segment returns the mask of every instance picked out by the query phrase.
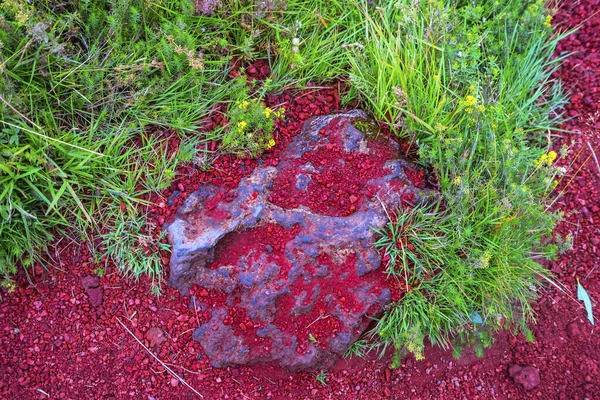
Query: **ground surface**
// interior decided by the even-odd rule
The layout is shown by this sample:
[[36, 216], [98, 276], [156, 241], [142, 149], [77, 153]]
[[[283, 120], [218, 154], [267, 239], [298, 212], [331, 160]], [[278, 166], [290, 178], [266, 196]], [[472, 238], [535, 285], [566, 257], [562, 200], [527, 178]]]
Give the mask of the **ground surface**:
[[[467, 351], [459, 361], [437, 348], [427, 348], [425, 360], [404, 359], [399, 369], [390, 372], [385, 361], [353, 359], [340, 362], [326, 377], [326, 387], [316, 382], [314, 374], [305, 373], [289, 376], [275, 369], [264, 368], [212, 369], [199, 344], [190, 339], [200, 318], [175, 291], [168, 289], [159, 300], [149, 295], [148, 281], [137, 285], [126, 282], [110, 270], [96, 289], [91, 281], [81, 282], [96, 267], [82, 245], [64, 237], [57, 245], [53, 257], [63, 260], [47, 272], [40, 270], [33, 287], [22, 283], [17, 292], [0, 299], [0, 398], [13, 399], [99, 399], [189, 399], [198, 397], [175, 379], [145, 351], [121, 325], [120, 320], [174, 371], [209, 399], [279, 398], [308, 399], [346, 398], [359, 399], [396, 398], [421, 399], [505, 399], [514, 398], [569, 399], [600, 398], [600, 334], [587, 322], [584, 309], [569, 296], [550, 287], [541, 296], [537, 306], [538, 322], [534, 327], [535, 343], [529, 343], [522, 337], [502, 334], [481, 360]], [[573, 143], [572, 152], [561, 163], [569, 169], [559, 189], [564, 188], [566, 194], [553, 206], [565, 212], [565, 221], [557, 228], [562, 234], [573, 233], [574, 249], [548, 265], [563, 284], [574, 291], [577, 277], [593, 299], [600, 299], [600, 166], [591, 154], [592, 148], [600, 156], [600, 17], [592, 14], [598, 10], [599, 1], [570, 2], [559, 12], [554, 21], [571, 28], [582, 22], [583, 28], [560, 43], [557, 53], [578, 52], [564, 61], [559, 73], [572, 97], [566, 112], [574, 118], [563, 127], [576, 132], [565, 136], [555, 146]], [[337, 90], [333, 88], [270, 99], [273, 103], [287, 101], [287, 119], [279, 128], [278, 141], [285, 143], [300, 127], [303, 121], [314, 113], [325, 114], [337, 109]], [[183, 170], [171, 189], [191, 193], [201, 181], [232, 187], [256, 165], [256, 161], [243, 161], [228, 157], [218, 160], [211, 174]], [[508, 370], [514, 364], [538, 368], [540, 385], [527, 392], [510, 378]], [[169, 219], [183, 196], [168, 199], [159, 199], [154, 215], [159, 224]], [[265, 163], [277, 162], [278, 145], [265, 158]]]

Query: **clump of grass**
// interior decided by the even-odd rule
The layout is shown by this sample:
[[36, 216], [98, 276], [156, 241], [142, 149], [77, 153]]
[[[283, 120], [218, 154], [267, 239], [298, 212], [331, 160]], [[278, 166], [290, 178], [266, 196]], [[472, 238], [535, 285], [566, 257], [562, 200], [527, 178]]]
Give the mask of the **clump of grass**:
[[[98, 228], [102, 203], [118, 196], [131, 202], [148, 191], [164, 187], [176, 161], [165, 167], [165, 156], [152, 151], [152, 147], [135, 148], [131, 142], [150, 124], [167, 126], [190, 132], [195, 130], [210, 106], [222, 96], [223, 61], [202, 60], [201, 54], [190, 49], [195, 37], [192, 29], [186, 28], [183, 19], [192, 16], [193, 10], [187, 2], [170, 2], [166, 5], [131, 0], [123, 2], [34, 3], [7, 1], [0, 6], [0, 85], [3, 89], [0, 105], [0, 180], [3, 188], [0, 192], [0, 275], [4, 276], [4, 283], [9, 284], [8, 275], [15, 273], [19, 264], [26, 268], [39, 260], [47, 244], [58, 230], [77, 225], [88, 234]], [[174, 13], [181, 18], [170, 20]]]
[[365, 358], [371, 349], [371, 345], [367, 341], [366, 339], [359, 339], [352, 344], [344, 354], [344, 358], [356, 357]]
[[163, 268], [160, 251], [169, 250], [170, 246], [162, 242], [164, 238], [164, 232], [156, 241], [152, 234], [154, 227], [146, 223], [146, 217], [142, 215], [129, 216], [123, 214], [117, 206], [108, 220], [113, 224], [105, 234], [101, 234], [102, 244], [101, 254], [105, 256], [108, 262], [112, 263], [127, 276], [136, 279], [143, 274], [151, 279], [151, 289], [153, 294], [160, 295], [162, 291], [162, 285], [164, 278]]
[[224, 129], [222, 144], [223, 151], [234, 153], [239, 155], [255, 157], [259, 155], [265, 150], [272, 148], [277, 143], [272, 135], [275, 120], [284, 118], [285, 109], [281, 107], [274, 110], [268, 107], [262, 102], [264, 95], [264, 86], [251, 95], [250, 88], [247, 84], [247, 79], [242, 76], [237, 79], [235, 87], [232, 91], [233, 95], [225, 115], [228, 124]]
[[[0, 226], [0, 274], [6, 275], [15, 273], [18, 260], [24, 267], [32, 266], [49, 241], [53, 238], [52, 229], [69, 223], [69, 218], [78, 218], [87, 223], [92, 219], [83, 203], [80, 188], [87, 185], [93, 186], [96, 181], [94, 170], [100, 163], [101, 154], [92, 149], [85, 149], [80, 146], [81, 141], [67, 133], [55, 138], [48, 137], [35, 131], [36, 127], [10, 126], [12, 120], [5, 120], [0, 155], [0, 215], [2, 219]], [[69, 210], [63, 207], [67, 202], [72, 206]], [[5, 277], [4, 285], [9, 285], [9, 280]]]
[[327, 386], [327, 382], [326, 380], [328, 376], [329, 375], [327, 371], [321, 371], [320, 373], [315, 376], [315, 380], [323, 386]]
[[373, 332], [384, 344], [411, 351], [418, 358], [423, 357], [424, 338], [446, 347], [461, 343], [476, 344], [480, 349], [491, 344], [490, 331], [517, 327], [527, 334], [527, 324], [535, 320], [530, 303], [535, 299], [543, 281], [549, 279], [549, 273], [535, 261], [543, 257], [552, 257], [558, 247], [548, 239], [559, 215], [548, 212], [555, 176], [562, 172], [552, 165], [558, 154], [549, 150], [551, 132], [561, 120], [557, 115], [565, 100], [558, 83], [550, 77], [560, 61], [551, 57], [560, 35], [553, 35], [548, 23], [548, 13], [542, 1], [523, 3], [514, 1], [469, 3], [397, 1], [375, 9], [360, 6], [366, 36], [365, 51], [350, 53], [352, 66], [350, 78], [373, 115], [387, 122], [397, 133], [414, 139], [420, 146], [420, 161], [435, 171], [442, 195], [440, 200], [408, 210], [397, 210], [396, 219], [380, 231], [377, 247], [391, 257], [386, 271], [405, 293], [379, 320]]

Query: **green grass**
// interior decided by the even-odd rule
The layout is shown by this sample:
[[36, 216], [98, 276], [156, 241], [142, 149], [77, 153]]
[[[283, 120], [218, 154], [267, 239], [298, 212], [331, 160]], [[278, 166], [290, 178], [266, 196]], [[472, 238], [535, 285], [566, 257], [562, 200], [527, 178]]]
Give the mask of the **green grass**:
[[344, 356], [345, 358], [356, 357], [365, 358], [371, 349], [369, 344], [366, 339], [359, 339], [352, 344], [345, 353]]
[[315, 376], [316, 383], [317, 382], [321, 384], [321, 386], [327, 386], [327, 382], [326, 380], [328, 376], [328, 372], [326, 371], [321, 371], [320, 373]]
[[[0, 83], [3, 95], [0, 109], [2, 136], [0, 143], [0, 181], [4, 189], [0, 194], [0, 209], [3, 219], [0, 229], [0, 274], [6, 275], [16, 272], [17, 264], [26, 267], [43, 260], [40, 256], [53, 235], [62, 230], [77, 226], [80, 235], [96, 235], [103, 229], [114, 229], [121, 224], [129, 226], [140, 225], [143, 214], [133, 210], [127, 221], [106, 221], [106, 204], [126, 202], [130, 207], [148, 192], [166, 187], [179, 159], [166, 160], [163, 153], [155, 151], [157, 144], [148, 137], [139, 149], [132, 143], [149, 124], [167, 126], [186, 133], [194, 132], [206, 111], [226, 93], [223, 62], [207, 60], [203, 69], [193, 69], [187, 55], [177, 53], [176, 46], [184, 46], [194, 38], [192, 30], [181, 28], [181, 22], [168, 20], [169, 12], [176, 12], [182, 17], [191, 15], [191, 7], [184, 2], [169, 2], [170, 10], [154, 5], [140, 12], [145, 2], [91, 2], [65, 3], [39, 2], [33, 7], [24, 2], [9, 1], [2, 4], [0, 17], [1, 65]], [[136, 276], [148, 272], [156, 283], [158, 266], [140, 259], [134, 264], [120, 264], [126, 273]], [[172, 45], [166, 37], [171, 35], [179, 42]]]

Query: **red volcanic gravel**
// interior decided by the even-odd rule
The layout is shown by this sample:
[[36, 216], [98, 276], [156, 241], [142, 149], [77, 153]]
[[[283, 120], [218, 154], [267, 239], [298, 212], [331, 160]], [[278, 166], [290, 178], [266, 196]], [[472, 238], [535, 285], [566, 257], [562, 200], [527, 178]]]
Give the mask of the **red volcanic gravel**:
[[[250, 254], [253, 249], [263, 251], [258, 247], [270, 246], [272, 250], [268, 260], [283, 267], [279, 272], [279, 276], [283, 278], [288, 274], [292, 266], [284, 254], [285, 244], [297, 236], [299, 230], [297, 226], [287, 230], [277, 224], [267, 224], [247, 231], [230, 233], [218, 243], [215, 249], [215, 258], [209, 268], [215, 268], [221, 265], [235, 265], [241, 256]], [[337, 265], [325, 255], [321, 254], [317, 259], [318, 263], [326, 266], [331, 270], [347, 270], [355, 265], [354, 255], [348, 257], [344, 265]], [[291, 309], [295, 301], [293, 294], [299, 291], [292, 290], [292, 294], [285, 295], [281, 300], [290, 303], [290, 307], [279, 307], [283, 310]], [[298, 324], [305, 326], [318, 319], [320, 315], [327, 314], [323, 311], [317, 315], [305, 314], [306, 324]], [[356, 307], [355, 299], [349, 297], [342, 305], [353, 312]], [[326, 283], [328, 286], [335, 287], [341, 283], [334, 279]], [[323, 304], [323, 299], [319, 298], [314, 308], [318, 311], [319, 304]], [[297, 280], [293, 286], [301, 286], [306, 284], [301, 280]], [[326, 334], [318, 329], [313, 329], [316, 335]], [[285, 314], [276, 316], [280, 321], [286, 319]], [[273, 323], [280, 328], [286, 323]], [[331, 291], [323, 288], [321, 292], [328, 293]], [[276, 290], [281, 288], [275, 286]]]
[[[280, 311], [276, 314], [273, 324], [283, 331], [298, 337], [298, 352], [301, 354], [309, 351], [308, 345], [310, 340], [316, 341], [317, 348], [330, 335], [335, 335], [342, 328], [337, 319], [329, 316], [328, 307], [324, 299], [326, 293], [334, 292], [342, 283], [338, 278], [323, 282], [321, 293], [310, 313], [290, 319], [289, 315], [283, 314], [281, 310], [291, 310], [295, 304], [295, 296], [309, 285], [299, 280], [290, 288], [292, 292], [280, 298], [282, 305], [277, 307]], [[251, 254], [252, 248], [261, 251], [266, 246], [270, 246], [272, 250], [267, 260], [283, 267], [279, 272], [279, 276], [285, 278], [292, 266], [284, 254], [284, 245], [295, 237], [300, 229], [297, 227], [287, 230], [276, 224], [268, 224], [247, 231], [230, 233], [216, 245], [214, 262], [207, 268], [215, 268], [221, 265], [235, 265], [241, 256]], [[236, 336], [245, 338], [250, 342], [254, 341], [254, 346], [262, 346], [261, 340], [267, 347], [272, 339], [259, 337], [255, 332], [265, 327], [261, 324], [252, 322], [244, 309], [239, 309], [225, 306], [228, 312], [223, 324], [231, 326]], [[218, 291], [195, 287], [190, 291], [199, 301], [212, 305], [224, 305], [224, 295]], [[321, 255], [317, 260], [320, 264], [325, 265], [331, 270], [338, 271], [336, 275], [340, 277], [343, 271], [353, 268], [356, 260], [352, 257], [348, 257], [347, 261], [341, 265], [336, 264], [325, 255]], [[360, 312], [361, 306], [353, 295], [341, 299], [341, 306], [350, 311]], [[211, 314], [209, 309], [200, 316], [201, 324], [210, 320]], [[381, 281], [386, 282], [381, 270], [378, 274]], [[353, 285], [353, 281], [345, 280], [344, 284]], [[265, 355], [269, 353], [266, 346]], [[275, 286], [274, 291], [281, 288]]]
[[[287, 164], [279, 173], [274, 181], [274, 187], [269, 201], [285, 209], [292, 209], [302, 205], [306, 206], [315, 213], [332, 216], [347, 216], [359, 209], [365, 197], [372, 198], [379, 188], [367, 184], [369, 180], [383, 176], [385, 172], [384, 165], [387, 160], [394, 158], [391, 150], [386, 145], [375, 140], [371, 140], [369, 154], [357, 153], [351, 153], [344, 151], [336, 120], [335, 118], [328, 126], [320, 131], [320, 135], [329, 135], [330, 143], [325, 146], [307, 152], [301, 157]], [[300, 190], [296, 188], [296, 172], [300, 166], [308, 163], [321, 169], [312, 174], [312, 180], [307, 186], [307, 190]]]
[[[536, 341], [529, 344], [523, 337], [502, 333], [481, 360], [468, 350], [459, 361], [441, 349], [427, 346], [422, 362], [408, 355], [397, 370], [387, 368], [390, 357], [342, 360], [329, 372], [326, 387], [315, 381], [315, 373], [306, 372], [291, 376], [271, 366], [213, 369], [199, 344], [190, 339], [193, 331], [209, 317], [169, 287], [161, 298], [149, 296], [149, 283], [143, 278], [138, 285], [124, 280], [110, 266], [98, 285], [89, 278], [97, 266], [87, 250], [87, 243], [74, 243], [66, 238], [58, 240], [51, 256], [53, 266], [48, 271], [36, 267], [31, 285], [21, 276], [15, 294], [0, 293], [0, 399], [192, 399], [198, 396], [174, 378], [121, 327], [120, 320], [162, 361], [208, 399], [374, 399], [387, 398], [420, 399], [600, 399], [600, 335], [589, 323], [580, 303], [550, 285], [537, 302], [538, 322], [533, 328]], [[572, 98], [565, 112], [573, 118], [563, 127], [572, 131], [555, 144], [557, 152], [563, 143], [572, 146], [568, 157], [557, 161], [568, 169], [558, 189], [565, 193], [553, 206], [565, 213], [565, 221], [558, 226], [557, 233], [574, 236], [574, 249], [548, 265], [560, 281], [573, 292], [578, 278], [592, 298], [597, 310], [600, 291], [600, 166], [591, 151], [600, 157], [600, 20], [598, 0], [571, 2], [558, 11], [554, 21], [568, 30], [582, 23], [581, 29], [560, 42], [556, 55], [573, 52], [558, 72]], [[203, 172], [191, 166], [180, 168], [171, 187], [157, 199], [150, 213], [157, 226], [169, 220], [186, 196], [207, 182], [232, 190], [259, 162], [224, 156], [215, 161], [213, 170]], [[276, 165], [281, 150], [310, 116], [327, 114], [338, 109], [337, 89], [331, 88], [268, 97], [269, 105], [287, 107], [286, 120], [277, 122], [276, 139], [279, 145], [268, 152], [260, 163]], [[352, 177], [337, 176], [333, 166], [299, 202], [309, 207], [327, 207], [317, 202], [331, 178], [335, 184], [329, 189], [341, 191], [348, 185], [359, 191], [366, 175], [379, 166], [359, 165]], [[314, 337], [336, 329], [327, 317], [315, 323]], [[255, 329], [250, 322], [234, 314], [229, 322], [239, 331]], [[246, 71], [258, 80], [268, 75], [268, 66], [261, 62]], [[205, 290], [193, 294], [206, 303], [222, 301], [217, 294]], [[348, 213], [351, 202], [328, 213]], [[178, 144], [174, 139], [167, 139], [168, 148], [174, 152]], [[424, 178], [417, 170], [409, 177], [421, 183]], [[217, 112], [208, 124], [222, 124]], [[223, 244], [220, 252], [237, 251]], [[207, 148], [216, 149], [217, 143], [206, 143]], [[272, 236], [288, 234], [272, 230]], [[168, 264], [168, 254], [163, 254], [163, 262]]]

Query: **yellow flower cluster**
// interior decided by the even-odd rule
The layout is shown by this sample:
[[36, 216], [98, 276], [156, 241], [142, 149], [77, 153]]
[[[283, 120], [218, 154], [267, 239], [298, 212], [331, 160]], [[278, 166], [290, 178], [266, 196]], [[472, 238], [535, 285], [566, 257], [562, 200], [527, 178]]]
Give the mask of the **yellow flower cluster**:
[[274, 139], [272, 139], [274, 138], [270, 139], [266, 146], [266, 149], [270, 149], [275, 146], [276, 143]]
[[2, 282], [0, 282], [0, 287], [6, 288], [8, 292], [9, 293], [13, 293], [16, 289], [17, 286], [13, 280], [7, 277], [6, 276]]
[[276, 118], [280, 119], [284, 117], [286, 109], [282, 107], [280, 107], [277, 111], [273, 112], [273, 114]]
[[19, 27], [25, 26], [29, 21], [34, 11], [32, 7], [28, 6], [28, 2], [20, 0], [4, 0], [2, 6], [3, 10], [8, 13], [13, 15]]
[[480, 260], [481, 269], [482, 268], [486, 268], [489, 266], [489, 262], [491, 258], [491, 254], [487, 251], [485, 251], [482, 256]]
[[[285, 112], [285, 108], [282, 107], [275, 111], [269, 107], [265, 107], [263, 111], [264, 116], [268, 119], [274, 117], [278, 118], [282, 118], [284, 116]], [[245, 100], [243, 101], [237, 101], [236, 104], [240, 110], [247, 110], [249, 106], [249, 101]]]
[[468, 107], [474, 106], [477, 102], [476, 98], [474, 96], [470, 95], [466, 96], [464, 101], [464, 105]]
[[243, 132], [247, 125], [247, 122], [245, 121], [240, 121], [237, 125], [237, 129], [239, 133]]
[[407, 343], [407, 349], [412, 353], [413, 353], [416, 360], [423, 360], [424, 358], [424, 345], [419, 343], [415, 341], [415, 342], [412, 341]]
[[549, 153], [545, 154], [542, 155], [538, 160], [534, 161], [535, 166], [539, 168], [540, 167], [544, 165], [548, 165], [549, 166], [553, 164], [557, 157], [557, 153], [554, 151], [550, 151]]
[[549, 16], [546, 16], [545, 23], [544, 21], [543, 26], [547, 28], [551, 28], [552, 27], [551, 22], [553, 18], [551, 15], [547, 15]]
[[465, 111], [470, 114], [474, 111], [476, 110], [480, 112], [484, 112], [486, 110], [486, 106], [483, 104], [477, 104], [477, 99], [475, 96], [471, 95], [467, 95], [461, 103], [464, 108], [465, 106]]
[[[462, 100], [462, 104], [465, 108], [465, 111], [470, 114], [474, 111], [474, 106], [476, 106], [477, 102], [477, 100], [475, 96], [471, 95], [467, 95], [463, 101]], [[483, 105], [480, 105], [476, 107], [478, 110], [483, 111], [486, 109]]]
[[439, 123], [436, 123], [435, 127], [439, 132], [443, 132], [447, 130], [448, 128], [448, 127]]

